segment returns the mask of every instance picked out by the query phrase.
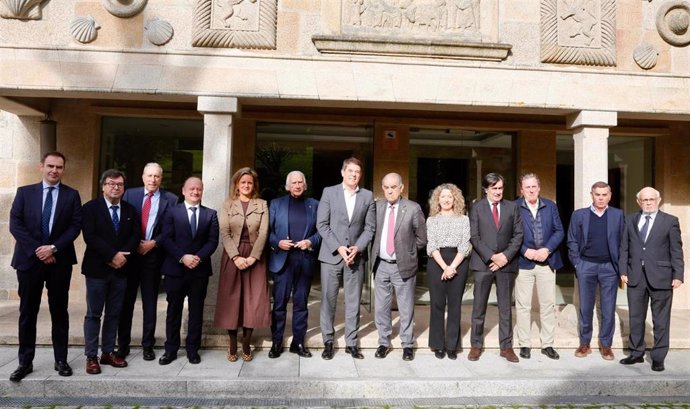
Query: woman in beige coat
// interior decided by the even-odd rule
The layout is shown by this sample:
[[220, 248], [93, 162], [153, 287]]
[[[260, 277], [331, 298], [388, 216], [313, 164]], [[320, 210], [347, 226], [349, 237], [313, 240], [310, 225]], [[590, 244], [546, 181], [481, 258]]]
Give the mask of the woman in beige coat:
[[230, 339], [227, 359], [232, 362], [237, 361], [237, 340], [239, 327], [243, 327], [242, 344], [242, 359], [249, 362], [252, 358], [250, 342], [253, 329], [270, 327], [270, 303], [266, 269], [266, 261], [262, 254], [268, 236], [269, 216], [266, 201], [258, 198], [258, 175], [253, 169], [246, 167], [239, 170], [233, 175], [231, 195], [224, 203], [223, 209], [219, 212], [220, 234], [224, 250], [222, 257], [218, 291], [214, 322], [215, 327], [227, 329]]

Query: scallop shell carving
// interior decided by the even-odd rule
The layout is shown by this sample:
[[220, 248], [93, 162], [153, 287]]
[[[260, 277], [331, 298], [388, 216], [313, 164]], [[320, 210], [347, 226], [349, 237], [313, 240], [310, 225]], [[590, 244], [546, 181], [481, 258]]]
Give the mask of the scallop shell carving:
[[85, 17], [76, 17], [72, 22], [70, 26], [70, 30], [72, 35], [74, 39], [82, 43], [88, 43], [96, 39], [97, 35], [97, 31], [100, 27], [91, 15]]
[[154, 18], [147, 21], [144, 28], [145, 32], [145, 37], [153, 44], [158, 46], [162, 46], [172, 39], [174, 32], [173, 26], [168, 22], [164, 20], [159, 20], [158, 18]]
[[148, 0], [101, 0], [101, 3], [106, 10], [113, 15], [122, 18], [126, 18], [134, 16], [141, 12], [145, 7]]
[[0, 16], [5, 18], [22, 19], [41, 19], [40, 4], [45, 0], [0, 0]]
[[648, 44], [638, 45], [634, 51], [633, 56], [634, 60], [640, 68], [647, 70], [651, 69], [656, 65], [658, 58], [659, 53], [655, 47]]

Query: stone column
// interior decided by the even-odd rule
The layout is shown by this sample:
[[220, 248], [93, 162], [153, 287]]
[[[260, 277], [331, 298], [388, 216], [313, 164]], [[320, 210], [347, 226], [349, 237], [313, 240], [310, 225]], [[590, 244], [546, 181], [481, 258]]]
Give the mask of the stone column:
[[609, 133], [609, 128], [617, 125], [617, 113], [608, 111], [582, 111], [567, 117], [567, 127], [574, 130], [573, 136], [574, 140], [574, 208], [577, 209], [591, 204], [591, 198], [589, 194], [592, 184], [597, 181], [608, 181], [608, 152], [607, 141]]
[[[198, 98], [197, 110], [204, 115], [204, 132], [202, 177], [204, 185], [203, 205], [221, 211], [224, 201], [229, 195], [231, 176], [231, 162], [233, 127], [233, 115], [239, 112], [237, 98], [202, 96]], [[215, 308], [222, 251], [222, 244], [213, 255], [213, 275], [209, 283], [204, 312], [204, 331], [205, 336], [220, 333], [213, 328], [213, 317]], [[214, 344], [214, 342], [207, 339], [204, 343], [205, 345]]]

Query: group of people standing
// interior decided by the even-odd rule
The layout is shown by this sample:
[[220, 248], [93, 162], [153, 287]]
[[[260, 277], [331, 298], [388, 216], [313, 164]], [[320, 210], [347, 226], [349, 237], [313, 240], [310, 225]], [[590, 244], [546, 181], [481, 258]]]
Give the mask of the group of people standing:
[[[467, 216], [461, 189], [448, 182], [437, 187], [431, 194], [427, 221], [419, 204], [402, 197], [404, 187], [401, 175], [389, 172], [382, 180], [383, 199], [376, 201], [372, 192], [359, 186], [364, 166], [357, 158], [346, 158], [341, 169], [342, 183], [325, 188], [320, 201], [306, 197], [307, 183], [303, 172], [293, 171], [286, 176], [286, 195], [267, 203], [259, 197], [259, 176], [252, 168], [242, 168], [233, 175], [230, 196], [218, 212], [202, 205], [203, 183], [198, 177], [187, 178], [182, 188], [183, 201], [160, 188], [164, 171], [157, 162], [145, 165], [142, 176], [143, 186], [125, 191], [126, 176], [120, 170], [110, 169], [101, 175], [102, 196], [82, 205], [79, 193], [61, 182], [65, 169], [65, 156], [59, 152], [48, 152], [40, 161], [41, 183], [19, 187], [10, 214], [10, 231], [17, 242], [12, 264], [17, 271], [20, 301], [18, 367], [9, 378], [17, 383], [33, 371], [37, 316], [44, 286], [47, 290], [51, 317], [55, 369], [61, 377], [73, 375], [67, 360], [69, 321], [67, 306], [72, 267], [77, 261], [73, 240], [82, 232], [86, 247], [81, 270], [85, 276], [87, 312], [83, 323], [87, 374], [100, 374], [102, 365], [127, 367], [135, 302], [140, 289], [143, 310], [142, 359], [154, 360], [157, 299], [162, 274], [167, 300], [165, 350], [158, 363], [165, 366], [177, 359], [184, 302], [187, 298], [189, 316], [185, 351], [190, 364], [199, 364], [204, 303], [212, 270], [211, 256], [222, 242], [222, 253], [214, 326], [228, 331], [227, 361], [252, 361], [251, 337], [254, 329], [271, 326], [272, 344], [268, 357], [277, 359], [282, 354], [288, 302], [293, 301], [291, 352], [303, 357], [313, 356], [305, 344], [312, 275], [320, 261], [322, 358], [330, 361], [334, 355], [334, 321], [341, 280], [345, 299], [345, 352], [358, 360], [364, 357], [358, 345], [361, 294], [370, 243], [375, 287], [375, 322], [379, 336], [375, 358], [385, 358], [391, 350], [393, 293], [398, 305], [403, 360], [414, 360], [414, 303], [419, 254], [426, 246], [428, 284], [430, 295], [429, 346], [438, 358], [456, 359], [460, 346], [460, 315], [463, 295], [470, 270], [475, 281], [468, 360], [477, 361], [483, 352], [484, 325], [490, 290], [495, 281], [498, 304], [500, 355], [512, 363], [520, 361], [513, 349], [512, 301], [514, 288], [520, 358], [529, 359], [532, 291], [536, 287], [541, 319], [541, 353], [554, 360], [560, 357], [553, 347], [555, 320], [555, 270], [564, 266], [557, 248], [566, 236], [555, 203], [540, 196], [539, 176], [530, 173], [521, 178], [521, 197], [515, 202], [503, 199], [504, 177], [492, 172], [481, 181], [485, 197], [476, 201]], [[579, 287], [580, 345], [575, 354], [581, 358], [591, 353], [592, 318], [597, 285], [600, 289], [603, 320], [599, 332], [601, 357], [613, 360], [611, 349], [618, 278], [627, 283], [631, 326], [629, 345], [631, 353], [621, 364], [643, 362], [646, 310], [651, 298], [655, 341], [651, 354], [653, 370], [660, 371], [668, 348], [672, 292], [682, 284], [684, 267], [678, 219], [659, 210], [660, 193], [645, 187], [636, 196], [642, 210], [625, 220], [621, 211], [608, 206], [612, 191], [604, 181], [592, 185], [592, 206], [573, 212], [567, 239], [569, 256], [576, 268]], [[273, 306], [271, 310], [267, 270], [273, 275]]]

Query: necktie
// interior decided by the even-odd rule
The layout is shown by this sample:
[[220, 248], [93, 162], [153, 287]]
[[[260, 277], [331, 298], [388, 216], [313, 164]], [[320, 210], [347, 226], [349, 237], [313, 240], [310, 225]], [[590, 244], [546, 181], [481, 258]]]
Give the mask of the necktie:
[[191, 232], [192, 238], [196, 237], [197, 229], [197, 225], [196, 212], [197, 208], [193, 206], [188, 208], [192, 213], [190, 220]]
[[643, 243], [646, 242], [647, 233], [649, 228], [651, 218], [650, 214], [645, 216], [646, 219], [639, 233], [640, 237], [640, 238]]
[[142, 239], [146, 240], [146, 234], [148, 221], [151, 208], [151, 199], [153, 195], [153, 192], [148, 192], [145, 199], [142, 207], [141, 226], [141, 235]]
[[497, 228], [499, 228], [499, 215], [497, 207], [498, 203], [499, 202], [493, 202], [492, 205], [492, 213], [494, 222]]
[[48, 192], [46, 196], [42, 213], [42, 233], [43, 243], [48, 243], [50, 235], [50, 220], [52, 212], [53, 197], [52, 192], [56, 188], [52, 186], [48, 188]]
[[387, 234], [386, 251], [389, 255], [393, 255], [395, 252], [394, 242], [395, 220], [395, 208], [392, 204], [389, 208], [389, 214], [387, 230]]
[[117, 213], [118, 207], [120, 206], [114, 205], [110, 207], [112, 214], [112, 221], [114, 229], [117, 235], [118, 232], [119, 234], [119, 229], [120, 225], [119, 221], [119, 217]]

